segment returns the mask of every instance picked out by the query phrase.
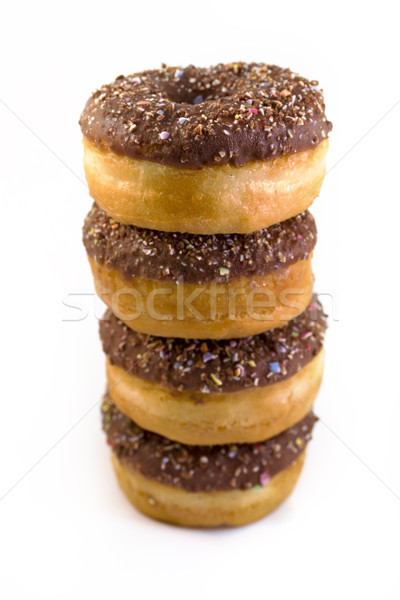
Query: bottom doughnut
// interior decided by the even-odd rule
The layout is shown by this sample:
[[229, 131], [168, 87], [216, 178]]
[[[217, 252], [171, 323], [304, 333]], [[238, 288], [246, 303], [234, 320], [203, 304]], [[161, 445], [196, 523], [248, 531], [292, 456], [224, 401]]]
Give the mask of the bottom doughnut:
[[108, 393], [104, 397], [102, 407], [103, 428], [112, 451], [112, 460], [120, 487], [135, 507], [150, 517], [179, 525], [207, 527], [243, 525], [259, 519], [270, 513], [290, 494], [296, 483], [303, 465], [306, 447], [311, 438], [314, 425], [317, 420], [312, 411], [294, 425], [277, 435], [255, 444], [200, 445], [184, 445], [144, 429], [119, 410]]
[[261, 519], [276, 509], [290, 494], [294, 488], [300, 475], [305, 459], [304, 451], [293, 464], [272, 477], [268, 485], [259, 489], [239, 490], [216, 492], [203, 492], [193, 493], [148, 479], [124, 466], [113, 452], [112, 461], [119, 485], [131, 503], [141, 512], [152, 518], [163, 521], [183, 526], [202, 527], [237, 526], [248, 524]]

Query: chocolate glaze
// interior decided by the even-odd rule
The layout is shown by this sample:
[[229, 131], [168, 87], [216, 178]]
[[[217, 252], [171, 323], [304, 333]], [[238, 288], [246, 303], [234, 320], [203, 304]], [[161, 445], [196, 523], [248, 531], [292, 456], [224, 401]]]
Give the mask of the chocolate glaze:
[[212, 392], [234, 392], [253, 387], [270, 385], [291, 377], [316, 356], [322, 348], [324, 336], [327, 324], [321, 305], [315, 297], [304, 313], [281, 327], [250, 337], [231, 340], [188, 340], [177, 338], [166, 338], [138, 333], [128, 327], [108, 310], [100, 322], [100, 335], [104, 350], [111, 364], [121, 367], [131, 374], [164, 387], [181, 392], [185, 390], [206, 394]]
[[185, 68], [164, 66], [160, 69], [118, 77], [113, 83], [103, 86], [90, 97], [81, 116], [80, 123], [83, 135], [97, 146], [108, 147], [115, 153], [138, 159], [144, 159], [165, 164], [192, 168], [229, 164], [241, 166], [251, 161], [263, 160], [316, 147], [331, 132], [332, 124], [326, 119], [323, 95], [316, 81], [309, 81], [287, 69], [261, 63], [245, 63], [240, 62], [199, 69], [191, 65]]
[[94, 204], [85, 221], [83, 229], [83, 240], [87, 253], [99, 263], [118, 270], [126, 280], [137, 277], [160, 281], [167, 280], [201, 284], [209, 282], [224, 283], [242, 277], [262, 276], [307, 258], [316, 244], [316, 227], [313, 217], [308, 211], [282, 222], [250, 234], [236, 234], [200, 235], [162, 232], [118, 223], [105, 212]]
[[108, 394], [103, 399], [102, 412], [103, 428], [107, 436], [107, 441], [123, 465], [147, 478], [191, 492], [231, 491], [235, 489], [248, 490], [252, 488], [267, 485], [271, 477], [293, 464], [304, 450], [311, 437], [312, 430], [317, 419], [311, 411], [303, 420], [280, 434], [261, 443], [212, 446], [189, 446], [174, 442], [157, 434], [144, 430], [116, 408]]

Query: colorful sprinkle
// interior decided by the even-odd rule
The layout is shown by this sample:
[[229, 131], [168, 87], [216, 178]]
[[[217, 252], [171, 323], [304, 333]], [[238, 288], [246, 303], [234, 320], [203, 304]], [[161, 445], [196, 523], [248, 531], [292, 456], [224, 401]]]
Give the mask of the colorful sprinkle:
[[213, 381], [215, 385], [220, 386], [222, 386], [222, 381], [213, 373], [209, 375], [212, 381]]
[[237, 365], [235, 369], [234, 373], [236, 377], [243, 377], [245, 374], [245, 370], [243, 366], [241, 365]]
[[228, 454], [229, 458], [235, 458], [237, 454], [238, 448], [236, 445], [231, 445], [233, 446], [230, 446]]
[[300, 339], [303, 340], [308, 339], [312, 336], [312, 332], [310, 331], [306, 332], [305, 332], [300, 335]]

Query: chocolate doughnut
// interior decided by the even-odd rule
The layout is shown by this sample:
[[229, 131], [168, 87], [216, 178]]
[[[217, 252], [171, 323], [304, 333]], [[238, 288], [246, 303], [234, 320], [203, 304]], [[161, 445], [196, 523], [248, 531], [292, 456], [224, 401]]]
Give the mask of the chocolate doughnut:
[[138, 509], [152, 517], [179, 524], [201, 526], [240, 525], [259, 519], [273, 510], [287, 497], [295, 485], [303, 463], [306, 446], [310, 439], [313, 427], [317, 419], [312, 412], [308, 412], [303, 419], [278, 435], [257, 444], [241, 444], [214, 446], [186, 446], [145, 430], [119, 411], [107, 393], [102, 404], [103, 427], [113, 454], [113, 464], [121, 487], [129, 499]]
[[253, 337], [227, 340], [188, 340], [144, 335], [132, 330], [108, 311], [100, 324], [100, 335], [107, 360], [107, 378], [111, 397], [120, 410], [144, 428], [181, 443], [208, 445], [230, 443], [256, 442], [278, 434], [303, 418], [312, 407], [321, 382], [323, 369], [323, 342], [326, 326], [326, 317], [319, 302], [315, 298], [304, 313], [284, 326]]
[[332, 126], [326, 118], [323, 96], [317, 81], [309, 81], [287, 69], [260, 63], [243, 63], [239, 62], [207, 68], [185, 67], [167, 67], [119, 77], [111, 84], [103, 86], [90, 97], [81, 116], [80, 123], [84, 139], [85, 171], [90, 191], [98, 205], [118, 221], [152, 229], [202, 234], [219, 233], [249, 233], [289, 218], [307, 209], [319, 192], [325, 170], [324, 158], [328, 148], [327, 136]]
[[202, 235], [161, 232], [118, 223], [95, 204], [85, 220], [83, 231], [83, 239], [94, 277], [97, 293], [119, 318], [135, 330], [146, 333], [178, 337], [215, 338], [245, 337], [279, 326], [303, 312], [310, 301], [314, 279], [311, 268], [311, 255], [316, 242], [316, 227], [312, 215], [307, 211], [271, 227], [248, 234], [230, 234]]

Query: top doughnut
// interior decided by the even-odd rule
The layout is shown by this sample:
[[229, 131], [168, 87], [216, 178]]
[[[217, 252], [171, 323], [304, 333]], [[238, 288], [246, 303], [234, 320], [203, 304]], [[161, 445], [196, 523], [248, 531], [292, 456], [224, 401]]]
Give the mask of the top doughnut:
[[[159, 69], [118, 77], [113, 83], [103, 86], [88, 99], [80, 120], [85, 146], [85, 168], [90, 190], [97, 203], [116, 219], [141, 227], [197, 233], [244, 233], [268, 226], [304, 211], [318, 193], [324, 172], [324, 158], [327, 148], [327, 138], [332, 126], [325, 116], [323, 95], [316, 80], [309, 81], [287, 69], [272, 65], [236, 62], [207, 68], [163, 66]], [[259, 226], [249, 222], [245, 212], [253, 208], [254, 202]], [[232, 220], [223, 212], [241, 210], [244, 216]], [[308, 198], [294, 211], [288, 210], [287, 204], [298, 203], [304, 194]], [[233, 194], [239, 198], [246, 195], [248, 203], [228, 200]], [[249, 174], [253, 182], [249, 187]]]
[[112, 83], [102, 87], [88, 100], [80, 121], [84, 136], [96, 145], [107, 144], [114, 152], [134, 158], [149, 160], [169, 165], [199, 168], [205, 166], [230, 164], [241, 166], [251, 161], [262, 160], [313, 148], [326, 138], [332, 127], [324, 112], [324, 100], [317, 81], [309, 81], [287, 69], [272, 65], [240, 62], [206, 68], [197, 68], [191, 65], [185, 68], [164, 66], [158, 70], [150, 70], [124, 77], [120, 76]]

